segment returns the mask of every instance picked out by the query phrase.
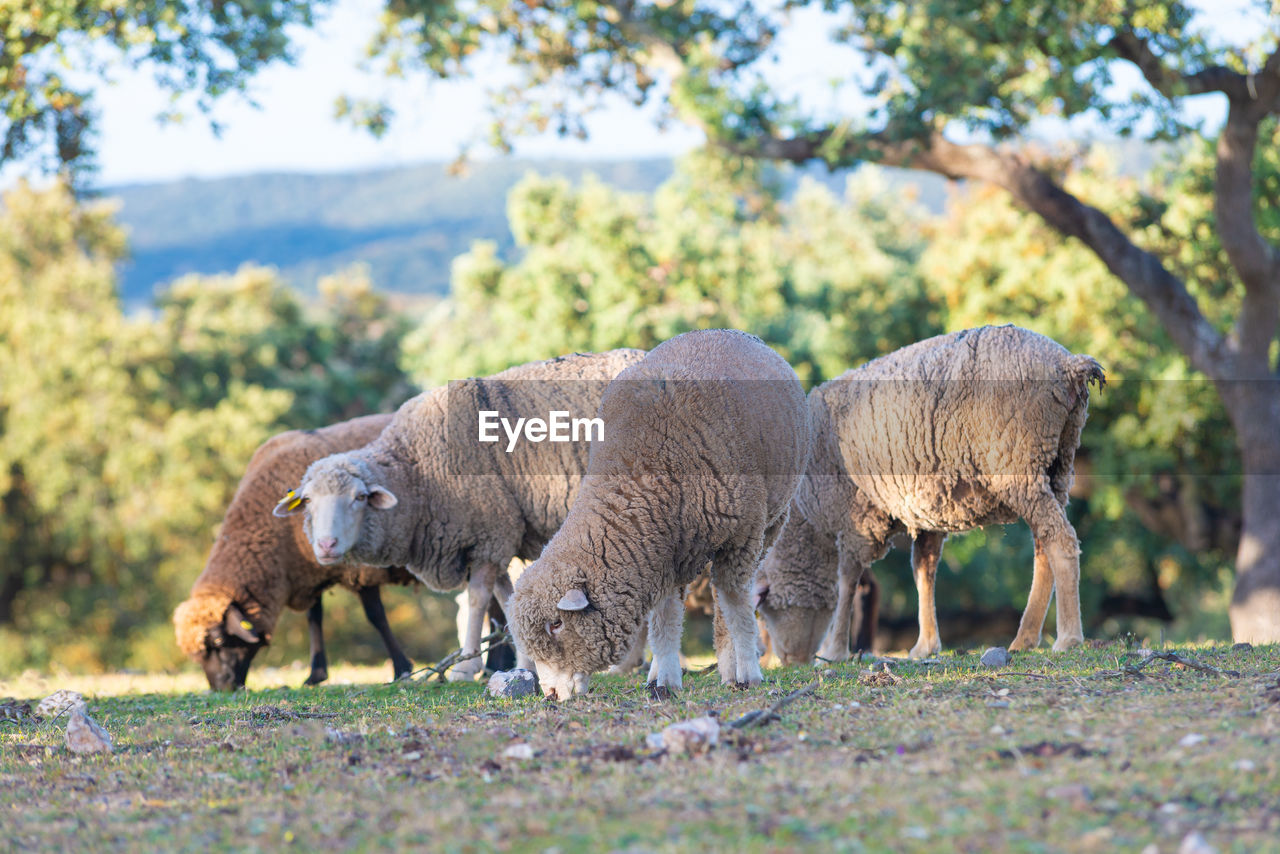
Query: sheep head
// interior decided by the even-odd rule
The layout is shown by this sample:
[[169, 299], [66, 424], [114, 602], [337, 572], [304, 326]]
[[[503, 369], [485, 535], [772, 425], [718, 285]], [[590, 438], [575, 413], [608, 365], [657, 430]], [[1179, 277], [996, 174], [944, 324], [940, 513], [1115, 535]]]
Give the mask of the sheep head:
[[809, 607], [787, 602], [781, 594], [772, 589], [768, 580], [757, 580], [755, 591], [756, 610], [764, 620], [774, 652], [782, 665], [803, 664], [812, 663], [830, 624], [834, 608], [825, 606]]
[[305, 514], [304, 529], [312, 546], [315, 558], [322, 566], [338, 563], [362, 553], [370, 552], [377, 544], [368, 542], [373, 533], [366, 523], [368, 513], [389, 510], [398, 504], [398, 499], [381, 481], [372, 465], [343, 452], [312, 463], [305, 474], [300, 485], [279, 501], [272, 514], [279, 517]]
[[616, 663], [629, 648], [629, 642], [639, 625], [637, 619], [629, 619], [628, 609], [616, 607], [617, 602], [590, 586], [584, 572], [558, 567], [545, 555], [527, 567], [517, 582], [509, 610], [510, 623], [518, 648], [534, 661], [541, 687], [546, 697], [561, 700], [588, 693], [590, 673], [603, 670]]
[[269, 643], [270, 633], [247, 615], [244, 608], [224, 595], [195, 596], [179, 605], [173, 614], [180, 647], [202, 665], [211, 688], [216, 691], [232, 691], [243, 688], [250, 665], [258, 651]]

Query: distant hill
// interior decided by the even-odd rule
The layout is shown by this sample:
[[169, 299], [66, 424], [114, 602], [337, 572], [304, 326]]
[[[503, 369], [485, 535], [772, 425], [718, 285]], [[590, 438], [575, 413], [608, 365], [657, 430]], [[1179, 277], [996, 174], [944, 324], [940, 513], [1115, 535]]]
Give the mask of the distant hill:
[[414, 294], [443, 293], [448, 290], [450, 262], [479, 238], [493, 239], [506, 248], [512, 244], [505, 213], [507, 191], [528, 171], [563, 175], [577, 182], [587, 171], [624, 190], [651, 191], [672, 172], [669, 159], [618, 162], [596, 162], [499, 160], [476, 164], [466, 177], [449, 176], [444, 163], [342, 174], [260, 174], [216, 179], [105, 187], [101, 194], [122, 201], [119, 219], [129, 232], [132, 256], [122, 267], [121, 296], [131, 304], [147, 300], [158, 286], [186, 273], [231, 272], [248, 261], [277, 267], [288, 281], [303, 289], [312, 289], [317, 277], [360, 261], [369, 265], [374, 282], [382, 289]]

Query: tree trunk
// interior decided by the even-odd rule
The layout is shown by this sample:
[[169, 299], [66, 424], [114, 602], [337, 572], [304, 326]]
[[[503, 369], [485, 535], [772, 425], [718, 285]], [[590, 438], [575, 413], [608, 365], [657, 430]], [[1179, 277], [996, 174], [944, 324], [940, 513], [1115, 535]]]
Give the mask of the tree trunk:
[[1236, 642], [1263, 643], [1280, 643], [1280, 380], [1226, 382], [1221, 389], [1223, 399], [1236, 428], [1243, 464], [1242, 516], [1243, 524], [1236, 561], [1237, 580], [1229, 611], [1233, 637]]

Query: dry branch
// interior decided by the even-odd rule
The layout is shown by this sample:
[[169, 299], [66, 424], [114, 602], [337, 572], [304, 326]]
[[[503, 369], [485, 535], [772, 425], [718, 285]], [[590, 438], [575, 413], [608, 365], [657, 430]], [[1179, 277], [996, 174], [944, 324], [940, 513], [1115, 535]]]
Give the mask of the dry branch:
[[428, 681], [433, 675], [442, 680], [445, 672], [459, 663], [479, 657], [487, 653], [490, 648], [498, 644], [513, 641], [510, 633], [504, 630], [491, 633], [480, 640], [481, 646], [477, 652], [464, 655], [461, 649], [456, 649], [437, 663], [417, 670], [409, 675], [409, 679], [418, 678], [420, 674], [427, 674], [421, 677], [421, 681]]
[[741, 729], [753, 726], [763, 726], [775, 720], [779, 719], [778, 712], [787, 705], [804, 696], [810, 695], [819, 686], [821, 679], [815, 681], [782, 697], [770, 707], [764, 710], [755, 710], [747, 713], [727, 724], [728, 728]]

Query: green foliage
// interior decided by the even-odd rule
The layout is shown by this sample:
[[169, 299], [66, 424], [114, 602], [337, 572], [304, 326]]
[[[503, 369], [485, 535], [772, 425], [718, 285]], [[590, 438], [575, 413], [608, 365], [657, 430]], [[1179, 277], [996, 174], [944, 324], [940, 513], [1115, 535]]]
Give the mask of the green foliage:
[[577, 188], [562, 179], [526, 178], [510, 195], [509, 220], [522, 258], [504, 263], [491, 243], [479, 243], [455, 261], [453, 293], [406, 342], [405, 366], [427, 384], [496, 371], [514, 364], [577, 350], [600, 350], [624, 346], [649, 348], [678, 333], [694, 328], [737, 327], [757, 333], [789, 359], [806, 383], [819, 382], [885, 351], [936, 332], [939, 324], [912, 265], [922, 248], [917, 212], [880, 201], [882, 185], [872, 172], [852, 182], [843, 201], [813, 183], [803, 183], [790, 202], [779, 199], [779, 184], [745, 162], [723, 162], [697, 154], [681, 163], [676, 174], [650, 198], [616, 191], [591, 178]]
[[106, 80], [112, 63], [120, 60], [152, 69], [160, 86], [175, 96], [193, 92], [198, 109], [207, 113], [214, 99], [230, 91], [243, 90], [250, 76], [266, 64], [291, 57], [286, 31], [290, 25], [312, 23], [312, 10], [327, 0], [242, 0], [209, 4], [190, 0], [97, 0], [88, 3], [63, 0], [29, 0], [0, 3], [0, 132], [0, 164], [26, 160], [49, 171], [66, 166], [78, 173], [91, 164], [94, 114], [90, 81]]
[[394, 363], [404, 327], [359, 272], [322, 283], [323, 305], [311, 313], [267, 271], [247, 269], [230, 278], [182, 281], [163, 297], [155, 315], [123, 316], [114, 290], [113, 263], [123, 251], [123, 239], [104, 206], [78, 206], [63, 186], [41, 193], [22, 186], [5, 197], [0, 233], [0, 372], [0, 495], [4, 507], [0, 544], [0, 670], [53, 662], [74, 670], [141, 657], [174, 661], [171, 634], [159, 656], [141, 640], [155, 637], [203, 564], [214, 530], [255, 447], [285, 427], [314, 427], [374, 409], [389, 409], [412, 391]]

